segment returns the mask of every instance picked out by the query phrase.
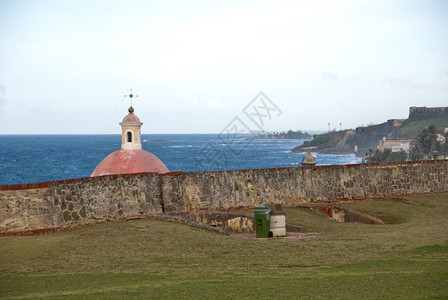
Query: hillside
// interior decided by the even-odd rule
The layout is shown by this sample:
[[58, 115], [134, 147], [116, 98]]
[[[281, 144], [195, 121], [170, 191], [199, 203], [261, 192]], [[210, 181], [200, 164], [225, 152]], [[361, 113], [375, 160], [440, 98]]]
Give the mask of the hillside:
[[[324, 153], [351, 153], [355, 152], [355, 146], [357, 146], [359, 155], [363, 155], [370, 149], [376, 149], [379, 141], [385, 137], [388, 139], [409, 140], [415, 139], [420, 132], [425, 128], [431, 125], [435, 125], [439, 132], [443, 132], [445, 127], [448, 127], [448, 110], [444, 110], [438, 114], [423, 114], [418, 109], [419, 114], [414, 113], [416, 108], [410, 108], [410, 114], [408, 119], [392, 119], [380, 124], [372, 125], [364, 127], [359, 127], [354, 130], [345, 130], [314, 135], [312, 140], [306, 142], [302, 145], [294, 148], [291, 152], [304, 152], [309, 150]], [[445, 109], [443, 108], [425, 108], [430, 111], [434, 109]]]

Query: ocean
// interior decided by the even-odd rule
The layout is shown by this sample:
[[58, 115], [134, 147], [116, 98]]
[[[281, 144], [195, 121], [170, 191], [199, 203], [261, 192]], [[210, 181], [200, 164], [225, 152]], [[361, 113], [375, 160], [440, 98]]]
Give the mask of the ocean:
[[[88, 177], [103, 158], [114, 151], [120, 149], [121, 143], [121, 135], [0, 135], [0, 185], [6, 185], [50, 181], [83, 177]], [[160, 158], [171, 171], [202, 171], [268, 168], [300, 166], [301, 160], [306, 153], [291, 153], [291, 149], [302, 144], [303, 140], [255, 140], [247, 136], [240, 135], [236, 138], [231, 139], [213, 134], [142, 134], [142, 147]], [[352, 154], [321, 154], [313, 153], [318, 165], [361, 163], [361, 159]]]

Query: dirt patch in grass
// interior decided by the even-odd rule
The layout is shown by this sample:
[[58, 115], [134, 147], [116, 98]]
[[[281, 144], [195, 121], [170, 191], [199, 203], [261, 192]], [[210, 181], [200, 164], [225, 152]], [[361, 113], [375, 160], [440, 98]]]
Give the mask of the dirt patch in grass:
[[386, 224], [399, 224], [404, 222], [404, 219], [399, 217], [400, 216], [395, 216], [385, 212], [377, 211], [369, 211], [368, 214], [369, 215], [377, 218], [383, 221], [385, 225]]
[[387, 200], [400, 202], [409, 204], [414, 205], [421, 206], [419, 205], [422, 205], [417, 202], [407, 199], [399, 197], [394, 197], [390, 198], [384, 198]]

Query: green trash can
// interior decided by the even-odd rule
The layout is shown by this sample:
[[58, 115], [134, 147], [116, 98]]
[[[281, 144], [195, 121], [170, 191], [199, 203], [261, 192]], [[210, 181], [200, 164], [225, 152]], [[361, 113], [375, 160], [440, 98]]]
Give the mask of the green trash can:
[[255, 207], [254, 211], [255, 217], [255, 221], [256, 237], [259, 238], [267, 238], [269, 237], [270, 227], [270, 216], [271, 208], [262, 206], [263, 207]]

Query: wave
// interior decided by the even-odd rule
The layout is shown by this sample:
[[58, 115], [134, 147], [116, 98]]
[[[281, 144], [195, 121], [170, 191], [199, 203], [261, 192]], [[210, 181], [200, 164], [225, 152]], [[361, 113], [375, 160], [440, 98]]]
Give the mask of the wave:
[[190, 148], [194, 146], [192, 145], [170, 145], [172, 146], [163, 147], [166, 148]]

